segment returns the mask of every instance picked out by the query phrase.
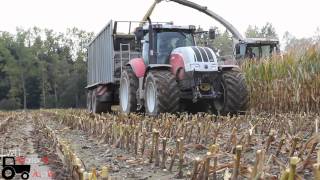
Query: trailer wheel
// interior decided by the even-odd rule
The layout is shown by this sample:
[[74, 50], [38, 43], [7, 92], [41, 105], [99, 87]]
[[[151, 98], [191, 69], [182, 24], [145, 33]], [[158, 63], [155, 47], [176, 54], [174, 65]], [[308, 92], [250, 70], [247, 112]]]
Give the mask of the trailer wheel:
[[180, 102], [180, 91], [174, 75], [170, 71], [164, 70], [153, 70], [148, 73], [146, 78], [145, 87], [145, 110], [148, 115], [158, 115], [159, 113], [170, 112], [175, 112], [179, 111], [180, 107], [179, 108]]
[[222, 96], [214, 101], [214, 104], [215, 110], [218, 114], [225, 115], [229, 114], [231, 115], [244, 113], [247, 110], [248, 106], [248, 92], [244, 75], [238, 70], [236, 69], [231, 69], [233, 70], [225, 71], [223, 72], [222, 76], [220, 89], [223, 91]]
[[96, 96], [96, 90], [95, 88], [92, 92], [92, 112], [95, 113], [102, 113], [111, 112], [111, 109], [112, 103], [100, 102], [98, 100]]
[[121, 76], [120, 83], [119, 96], [120, 104], [120, 108], [121, 112], [126, 113], [135, 112], [137, 109], [137, 100], [136, 95], [139, 84], [138, 80], [131, 67], [126, 67], [123, 71]]
[[12, 179], [15, 175], [15, 170], [11, 167], [5, 167], [4, 169], [3, 167], [2, 173], [2, 177], [6, 179]]
[[21, 178], [24, 179], [28, 179], [29, 177], [29, 173], [28, 172], [24, 172], [21, 174]]

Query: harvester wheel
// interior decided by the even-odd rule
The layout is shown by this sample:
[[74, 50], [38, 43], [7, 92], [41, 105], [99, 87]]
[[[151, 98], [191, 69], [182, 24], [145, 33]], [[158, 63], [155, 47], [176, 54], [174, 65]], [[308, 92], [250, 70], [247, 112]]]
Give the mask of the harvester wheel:
[[126, 113], [134, 112], [137, 111], [137, 100], [136, 95], [139, 83], [138, 80], [131, 67], [126, 67], [123, 71], [121, 76], [120, 85], [119, 96], [120, 104], [120, 108], [121, 112]]
[[180, 97], [180, 91], [174, 75], [170, 71], [164, 70], [151, 70], [147, 75], [145, 83], [145, 110], [148, 115], [158, 115], [159, 113], [170, 112], [175, 112], [179, 111]]
[[112, 103], [102, 102], [98, 101], [98, 100], [96, 96], [96, 89], [92, 91], [92, 112], [95, 113], [102, 113], [111, 112], [111, 109]]
[[221, 87], [220, 87], [223, 92], [223, 95], [218, 99], [214, 101], [214, 105], [215, 109], [218, 114], [225, 115], [229, 114], [231, 115], [244, 113], [247, 110], [248, 106], [248, 92], [244, 75], [237, 69], [231, 69], [233, 70], [224, 71], [222, 75], [221, 82]]

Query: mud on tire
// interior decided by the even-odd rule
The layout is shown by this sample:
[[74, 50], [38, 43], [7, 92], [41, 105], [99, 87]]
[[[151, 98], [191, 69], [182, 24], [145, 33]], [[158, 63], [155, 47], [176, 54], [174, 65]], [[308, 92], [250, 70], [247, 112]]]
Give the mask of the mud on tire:
[[146, 114], [151, 115], [156, 115], [160, 113], [169, 112], [175, 112], [179, 111], [180, 95], [180, 91], [178, 85], [174, 76], [170, 71], [166, 70], [151, 70], [148, 74], [146, 78], [145, 85], [145, 108]]
[[240, 72], [240, 70], [234, 68], [234, 69], [226, 71], [223, 72], [221, 80], [221, 84], [223, 91], [224, 91], [223, 96], [220, 101], [215, 101], [214, 106], [216, 111], [222, 115], [224, 115], [231, 114], [231, 115], [244, 113], [247, 110], [248, 106], [248, 101], [249, 99], [248, 92], [244, 75]]

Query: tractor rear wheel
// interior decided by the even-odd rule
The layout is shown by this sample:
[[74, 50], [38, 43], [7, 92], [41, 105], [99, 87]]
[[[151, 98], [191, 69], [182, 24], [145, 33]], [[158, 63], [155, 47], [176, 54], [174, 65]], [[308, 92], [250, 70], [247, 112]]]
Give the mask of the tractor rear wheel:
[[138, 87], [139, 84], [138, 79], [135, 74], [131, 68], [132, 67], [126, 67], [126, 69], [124, 69], [121, 76], [120, 85], [119, 96], [120, 104], [120, 108], [121, 112], [126, 113], [134, 112], [137, 111], [137, 100], [136, 95]]
[[147, 75], [145, 83], [145, 110], [147, 115], [158, 115], [159, 113], [170, 112], [175, 112], [179, 111], [180, 97], [180, 91], [174, 75], [170, 71], [164, 70], [151, 70]]
[[231, 115], [244, 113], [247, 110], [248, 106], [248, 92], [244, 75], [237, 69], [233, 69], [231, 70], [225, 71], [222, 73], [220, 90], [222, 91], [222, 96], [218, 99], [214, 101], [214, 104], [215, 110], [218, 114], [225, 115], [229, 114]]
[[11, 167], [4, 167], [2, 170], [2, 177], [6, 179], [10, 179], [14, 178], [15, 174], [15, 170]]

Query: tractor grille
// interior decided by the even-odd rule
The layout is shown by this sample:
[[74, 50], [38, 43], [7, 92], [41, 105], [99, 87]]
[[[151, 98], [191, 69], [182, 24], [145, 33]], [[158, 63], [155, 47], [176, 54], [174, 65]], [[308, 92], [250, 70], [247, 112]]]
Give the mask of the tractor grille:
[[194, 52], [195, 56], [197, 62], [214, 62], [214, 60], [213, 55], [211, 50], [210, 52], [210, 49], [206, 47], [195, 47], [197, 46], [193, 47], [192, 48]]

